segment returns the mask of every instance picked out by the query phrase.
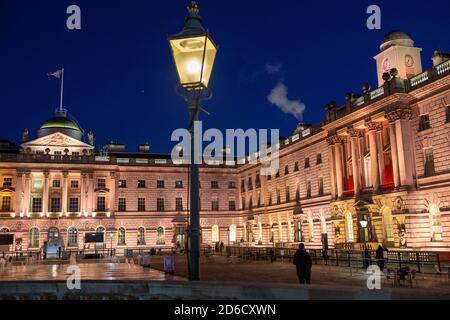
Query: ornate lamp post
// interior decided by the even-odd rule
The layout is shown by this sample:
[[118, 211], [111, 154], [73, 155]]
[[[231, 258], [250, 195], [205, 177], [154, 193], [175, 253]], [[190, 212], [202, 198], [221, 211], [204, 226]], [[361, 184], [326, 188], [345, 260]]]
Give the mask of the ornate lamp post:
[[367, 239], [366, 234], [367, 227], [368, 225], [368, 221], [364, 215], [359, 222], [362, 229], [362, 239], [360, 239], [364, 242], [362, 243], [366, 243]]
[[199, 256], [200, 252], [199, 233], [200, 226], [199, 219], [199, 182], [198, 163], [201, 163], [201, 157], [195, 156], [195, 142], [198, 133], [194, 133], [194, 123], [198, 120], [200, 108], [200, 100], [211, 98], [211, 93], [208, 87], [209, 82], [212, 72], [217, 51], [217, 48], [208, 33], [202, 25], [202, 19], [199, 15], [199, 8], [194, 0], [188, 8], [189, 13], [185, 20], [185, 24], [181, 32], [169, 37], [169, 42], [179, 78], [180, 85], [183, 90], [184, 99], [187, 103], [189, 108], [190, 118], [189, 128], [191, 136], [190, 165], [190, 223], [189, 236], [190, 240], [189, 259], [189, 280], [199, 280]]

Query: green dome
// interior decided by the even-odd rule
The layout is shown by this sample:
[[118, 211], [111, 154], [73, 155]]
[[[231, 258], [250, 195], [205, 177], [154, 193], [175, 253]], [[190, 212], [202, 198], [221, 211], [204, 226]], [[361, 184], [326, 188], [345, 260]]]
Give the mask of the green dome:
[[75, 122], [64, 116], [57, 116], [50, 119], [43, 124], [40, 128], [40, 129], [59, 128], [70, 129], [80, 131], [82, 130], [79, 127]]

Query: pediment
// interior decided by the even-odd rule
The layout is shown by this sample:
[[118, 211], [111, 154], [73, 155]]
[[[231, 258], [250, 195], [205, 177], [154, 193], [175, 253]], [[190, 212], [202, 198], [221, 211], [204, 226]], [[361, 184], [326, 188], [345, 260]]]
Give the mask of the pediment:
[[24, 143], [20, 146], [25, 149], [30, 148], [32, 149], [37, 147], [42, 148], [47, 147], [70, 148], [83, 148], [89, 150], [94, 148], [94, 147], [82, 141], [73, 138], [60, 132], [57, 132], [31, 141], [29, 141]]

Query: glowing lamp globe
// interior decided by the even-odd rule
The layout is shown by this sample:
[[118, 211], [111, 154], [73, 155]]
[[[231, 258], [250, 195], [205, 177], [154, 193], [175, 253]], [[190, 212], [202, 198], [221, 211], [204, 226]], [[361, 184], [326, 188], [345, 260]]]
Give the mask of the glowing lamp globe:
[[171, 48], [180, 83], [183, 88], [190, 90], [206, 89], [208, 87], [214, 64], [217, 51], [217, 48], [209, 35], [202, 25], [202, 18], [198, 15], [199, 9], [194, 0], [188, 8], [189, 15], [186, 19], [185, 26], [181, 32], [169, 38], [169, 43]]

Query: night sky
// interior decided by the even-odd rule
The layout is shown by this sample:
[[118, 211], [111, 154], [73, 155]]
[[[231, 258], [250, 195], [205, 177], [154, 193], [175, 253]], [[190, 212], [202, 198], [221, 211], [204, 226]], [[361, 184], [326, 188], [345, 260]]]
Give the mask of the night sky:
[[[66, 69], [64, 106], [74, 115], [85, 131], [93, 130], [98, 148], [110, 139], [126, 143], [128, 151], [135, 151], [138, 144], [149, 141], [153, 152], [170, 152], [174, 143], [169, 140], [174, 128], [186, 127], [188, 122], [187, 108], [183, 100], [174, 93], [178, 81], [166, 37], [181, 30], [189, 1], [175, 0], [154, 1], [144, 0], [112, 1], [91, 0], [51, 1], [0, 0], [0, 104], [2, 119], [0, 130], [0, 139], [8, 139], [20, 144], [21, 130], [28, 128], [33, 139], [40, 125], [52, 115], [59, 102], [59, 81], [45, 75], [62, 67]], [[298, 122], [296, 118], [283, 112], [269, 102], [267, 98], [273, 87], [282, 82], [288, 89], [288, 99], [305, 102], [304, 122], [318, 123], [324, 119], [324, 105], [333, 100], [342, 105], [346, 91], [360, 93], [362, 84], [369, 81], [376, 88], [376, 67], [373, 59], [385, 34], [394, 29], [400, 29], [410, 35], [418, 46], [423, 48], [422, 61], [425, 70], [431, 66], [431, 56], [434, 50], [450, 51], [450, 2], [394, 1], [336, 1], [262, 0], [256, 1], [204, 0], [199, 2], [204, 24], [220, 48], [211, 82], [214, 98], [203, 105], [212, 115], [202, 115], [204, 128], [279, 128], [282, 136], [290, 135]], [[72, 4], [80, 5], [82, 13], [82, 31], [69, 31], [66, 27], [66, 8]], [[366, 29], [366, 10], [369, 4], [378, 4], [382, 10], [382, 30]]]

